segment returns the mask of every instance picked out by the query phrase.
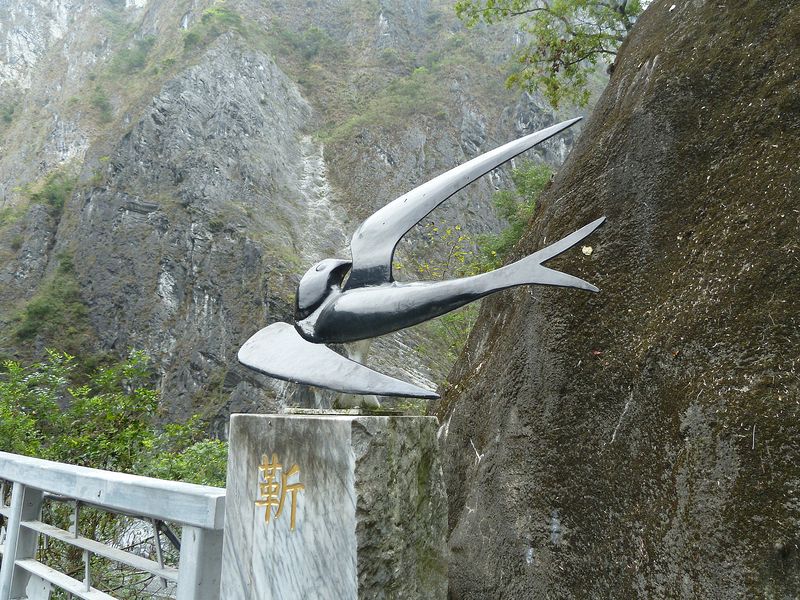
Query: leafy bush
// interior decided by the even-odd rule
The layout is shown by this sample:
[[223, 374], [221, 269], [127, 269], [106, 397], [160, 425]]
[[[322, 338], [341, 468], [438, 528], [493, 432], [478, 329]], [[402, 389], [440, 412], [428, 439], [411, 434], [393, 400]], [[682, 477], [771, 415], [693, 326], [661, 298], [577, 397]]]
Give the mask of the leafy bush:
[[101, 122], [106, 123], [110, 122], [113, 117], [113, 106], [106, 91], [98, 83], [95, 87], [90, 98], [90, 105], [98, 112]]
[[272, 31], [285, 50], [297, 55], [306, 62], [319, 57], [329, 60], [344, 53], [344, 46], [319, 27], [313, 25], [302, 31], [295, 32], [276, 22], [272, 26]]
[[215, 5], [203, 12], [199, 23], [184, 34], [184, 49], [189, 50], [208, 45], [215, 39], [227, 31], [236, 30], [244, 33], [244, 26], [241, 16], [233, 10], [227, 7], [223, 3], [218, 1]]
[[[441, 361], [449, 366], [453, 364], [459, 356], [468, 339], [470, 333], [479, 313], [479, 303], [471, 303], [457, 310], [441, 316], [423, 325], [428, 335], [428, 341], [421, 343], [416, 347], [416, 351], [427, 360], [436, 362]], [[438, 382], [441, 386], [447, 382]]]
[[[152, 385], [153, 378], [146, 355], [133, 351], [127, 360], [87, 373], [71, 355], [49, 350], [46, 360], [26, 367], [13, 360], [0, 361], [0, 450], [74, 464], [224, 487], [227, 446], [221, 441], [204, 439], [201, 423], [196, 417], [183, 424], [158, 426], [158, 395]], [[153, 577], [147, 574], [123, 569], [107, 561], [93, 559], [91, 568], [93, 585], [120, 598], [141, 599]], [[84, 506], [80, 514], [80, 535], [113, 544], [132, 530], [141, 531], [141, 521]], [[50, 538], [48, 545], [39, 549], [38, 559], [64, 573], [75, 575], [84, 571], [80, 551]], [[72, 504], [49, 501], [44, 506], [45, 521], [63, 529], [70, 527]], [[158, 558], [151, 543], [139, 547], [152, 560]], [[162, 546], [161, 551], [173, 566], [177, 558], [175, 552]]]
[[9, 225], [17, 221], [24, 213], [23, 207], [19, 205], [15, 205], [13, 206], [5, 206], [0, 209], [0, 228], [4, 228], [7, 225]]
[[399, 272], [411, 273], [426, 280], [436, 280], [473, 275], [480, 272], [480, 265], [474, 241], [470, 235], [465, 232], [460, 224], [450, 225], [443, 221], [429, 221], [423, 225], [423, 236], [425, 240], [425, 249], [418, 248], [409, 258], [408, 262], [404, 263], [397, 260], [393, 263], [393, 269]]
[[135, 41], [132, 48], [126, 48], [120, 51], [115, 57], [111, 65], [113, 73], [124, 75], [131, 75], [143, 69], [147, 63], [147, 57], [155, 42], [155, 37], [151, 36], [147, 36], [143, 38]]
[[[533, 214], [538, 198], [552, 177], [553, 170], [547, 165], [527, 162], [512, 171], [513, 190], [501, 190], [494, 194], [493, 201], [499, 216], [508, 222], [508, 226], [496, 234], [478, 236], [475, 240], [458, 225], [430, 222], [425, 225], [425, 234], [429, 248], [422, 255], [442, 257], [437, 260], [415, 260], [412, 256], [406, 265], [395, 261], [393, 268], [402, 272], [411, 271], [425, 279], [430, 280], [469, 276], [499, 268], [512, 249], [521, 238]], [[473, 303], [438, 318], [425, 325], [431, 341], [418, 345], [416, 350], [428, 360], [445, 359], [450, 365], [456, 360], [467, 340], [478, 313], [478, 305]]]
[[29, 341], [41, 336], [46, 342], [57, 343], [71, 351], [75, 352], [85, 347], [88, 328], [87, 309], [81, 296], [80, 288], [75, 275], [72, 257], [65, 253], [58, 255], [59, 265], [56, 271], [22, 310], [19, 321], [14, 333], [20, 341]]
[[220, 486], [224, 485], [227, 445], [221, 441], [205, 439], [202, 425], [196, 416], [183, 424], [158, 425], [158, 395], [153, 386], [148, 356], [140, 352], [132, 352], [126, 361], [102, 368], [90, 374], [83, 372], [72, 355], [49, 350], [46, 360], [24, 367], [19, 362], [7, 360], [0, 365], [0, 450], [85, 466]]
[[32, 202], [45, 205], [50, 208], [52, 213], [56, 216], [60, 215], [66, 202], [71, 196], [75, 188], [78, 179], [74, 176], [62, 171], [55, 171], [47, 176], [40, 187], [29, 192], [29, 198]]
[[6, 102], [0, 105], [0, 119], [4, 124], [8, 124], [12, 122], [17, 107], [16, 103], [10, 102]]
[[495, 193], [493, 201], [498, 214], [508, 222], [508, 226], [498, 234], [481, 236], [477, 239], [480, 250], [480, 271], [487, 271], [499, 267], [512, 248], [521, 238], [533, 214], [539, 196], [551, 179], [553, 172], [548, 165], [528, 162], [513, 170], [511, 175], [515, 190], [502, 190]]
[[209, 439], [196, 442], [185, 448], [182, 452], [175, 454], [170, 450], [165, 450], [140, 464], [137, 470], [140, 474], [164, 479], [189, 481], [197, 484], [221, 486], [225, 486], [226, 469], [228, 449], [226, 442], [213, 439]]
[[497, 191], [492, 198], [498, 215], [509, 224], [499, 233], [478, 236], [476, 240], [464, 231], [460, 224], [451, 225], [445, 222], [430, 221], [424, 225], [424, 234], [428, 246], [437, 250], [420, 253], [426, 256], [440, 256], [438, 260], [410, 260], [406, 264], [395, 261], [393, 268], [399, 271], [411, 271], [426, 279], [433, 280], [474, 275], [492, 270], [500, 266], [513, 247], [521, 238], [533, 214], [539, 196], [551, 179], [553, 171], [549, 166], [528, 161], [512, 171], [511, 176], [515, 189]]

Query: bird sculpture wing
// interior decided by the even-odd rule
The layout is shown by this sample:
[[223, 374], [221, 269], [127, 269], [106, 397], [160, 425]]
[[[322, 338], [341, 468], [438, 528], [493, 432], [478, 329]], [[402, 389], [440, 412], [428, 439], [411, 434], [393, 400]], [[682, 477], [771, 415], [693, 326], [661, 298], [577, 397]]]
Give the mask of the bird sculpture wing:
[[242, 364], [275, 378], [322, 387], [353, 394], [370, 394], [434, 399], [440, 397], [434, 392], [390, 377], [344, 357], [322, 344], [316, 344], [304, 340], [291, 324], [278, 322], [258, 331], [239, 350], [238, 359]]
[[365, 220], [356, 231], [351, 241], [351, 247], [353, 266], [344, 289], [349, 289], [386, 283], [393, 281], [391, 266], [394, 250], [401, 238], [416, 224], [448, 198], [480, 177], [523, 152], [555, 135], [579, 121], [581, 117], [562, 122], [511, 142], [475, 158], [440, 175], [387, 204]]

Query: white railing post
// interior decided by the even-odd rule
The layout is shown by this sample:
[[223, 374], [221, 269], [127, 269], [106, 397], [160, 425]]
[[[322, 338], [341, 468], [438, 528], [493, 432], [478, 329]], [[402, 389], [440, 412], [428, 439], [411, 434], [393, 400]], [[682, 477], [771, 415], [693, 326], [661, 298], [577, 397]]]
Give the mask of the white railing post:
[[184, 525], [182, 529], [177, 590], [176, 600], [220, 600], [220, 581], [223, 534], [222, 530], [213, 530]]
[[0, 568], [0, 600], [8, 600], [24, 597], [29, 574], [25, 570], [15, 567], [15, 560], [35, 557], [38, 533], [20, 527], [20, 521], [39, 520], [41, 512], [43, 494], [40, 490], [15, 482], [12, 489], [11, 512], [7, 526], [7, 531], [2, 564]]
[[[78, 599], [91, 600], [113, 600], [113, 596], [92, 587], [88, 569], [90, 556], [97, 556], [178, 584], [177, 599], [182, 600], [219, 600], [222, 544], [226, 493], [224, 489], [105, 471], [0, 452], [0, 481], [13, 481], [11, 506], [0, 506], [0, 512], [7, 523], [7, 533], [0, 568], [0, 600], [24, 599], [27, 583], [42, 580]], [[163, 554], [157, 562], [102, 542], [81, 536], [79, 530], [78, 506], [83, 505], [156, 523], [167, 521], [183, 528], [179, 568], [164, 565]], [[85, 568], [82, 580], [50, 568], [37, 560], [36, 553], [39, 534], [84, 551]], [[76, 511], [70, 532], [41, 521], [41, 508], [44, 494], [51, 494], [60, 500], [69, 499], [76, 501]], [[44, 597], [46, 591], [29, 593], [31, 599]]]

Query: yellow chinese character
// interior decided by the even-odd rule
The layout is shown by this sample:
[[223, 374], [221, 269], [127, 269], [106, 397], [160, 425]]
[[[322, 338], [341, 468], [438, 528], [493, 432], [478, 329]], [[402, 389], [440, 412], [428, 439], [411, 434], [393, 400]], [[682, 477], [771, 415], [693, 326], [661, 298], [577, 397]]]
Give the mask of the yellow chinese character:
[[[277, 508], [274, 515], [276, 519], [281, 515], [285, 502], [287, 492], [291, 494], [290, 530], [295, 531], [297, 493], [305, 487], [300, 482], [289, 484], [288, 479], [294, 475], [300, 473], [300, 468], [295, 464], [286, 471], [278, 460], [277, 454], [273, 453], [270, 461], [266, 455], [262, 455], [262, 463], [259, 467], [259, 498], [254, 504], [266, 507], [265, 516], [265, 521], [269, 523], [273, 507]], [[280, 471], [280, 483], [277, 479]]]

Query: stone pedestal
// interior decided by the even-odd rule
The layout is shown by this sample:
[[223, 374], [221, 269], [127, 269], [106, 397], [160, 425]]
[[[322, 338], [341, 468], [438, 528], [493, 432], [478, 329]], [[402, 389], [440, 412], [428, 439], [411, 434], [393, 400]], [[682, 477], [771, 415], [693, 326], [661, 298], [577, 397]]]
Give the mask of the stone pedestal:
[[434, 417], [335, 415], [235, 415], [231, 418], [221, 596], [228, 600], [357, 599], [445, 599], [447, 591], [447, 505], [436, 439], [437, 422]]

